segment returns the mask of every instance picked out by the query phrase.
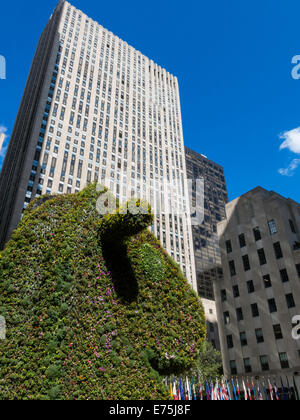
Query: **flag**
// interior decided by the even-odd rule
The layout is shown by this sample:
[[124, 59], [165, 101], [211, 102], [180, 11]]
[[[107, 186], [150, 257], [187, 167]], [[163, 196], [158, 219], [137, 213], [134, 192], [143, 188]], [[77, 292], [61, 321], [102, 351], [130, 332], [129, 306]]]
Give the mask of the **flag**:
[[228, 400], [229, 400], [228, 392], [227, 391], [224, 380], [222, 382], [222, 389], [223, 399], [227, 401]]
[[180, 378], [180, 392], [181, 400], [185, 400], [185, 395], [182, 381]]
[[172, 384], [170, 381], [170, 393], [171, 399], [174, 399], [173, 390]]
[[203, 400], [203, 390], [202, 385], [199, 379], [199, 390], [200, 400]]
[[252, 400], [252, 396], [250, 386], [248, 379], [247, 377], [247, 388], [249, 400]]
[[263, 388], [266, 400], [268, 401], [269, 399], [266, 387], [265, 386], [264, 380], [262, 383], [263, 384]]
[[280, 399], [279, 394], [276, 382], [274, 384], [274, 392], [275, 398], [278, 402]]
[[260, 388], [259, 382], [258, 381], [257, 386], [258, 400], [261, 401], [263, 401], [264, 400], [263, 395]]
[[215, 400], [219, 400], [220, 399], [219, 397], [219, 393], [218, 382], [217, 382], [214, 388], [214, 390]]
[[175, 379], [173, 379], [173, 396], [174, 400], [177, 400], [178, 399], [177, 390], [176, 386]]
[[234, 394], [234, 396], [235, 400], [239, 399], [237, 397], [237, 393], [233, 379], [230, 381], [232, 382], [232, 386]]
[[210, 390], [206, 379], [205, 382], [206, 390], [207, 400], [211, 400]]
[[221, 384], [219, 388], [220, 400], [223, 401], [224, 400], [223, 391]]
[[195, 385], [194, 378], [192, 378], [193, 390], [193, 399], [196, 400], [197, 400], [197, 396], [195, 388]]
[[239, 382], [237, 378], [236, 383], [236, 387], [238, 395], [238, 400], [241, 400], [240, 390], [239, 386]]
[[244, 396], [245, 400], [248, 400], [248, 396], [246, 386], [244, 380], [242, 381], [243, 383]]
[[211, 388], [211, 400], [215, 401], [215, 397], [214, 388], [212, 381], [211, 382], [210, 386]]
[[270, 394], [270, 400], [274, 401], [272, 400], [274, 400], [273, 389], [269, 378], [268, 382]]
[[283, 396], [283, 400], [288, 400], [288, 396], [286, 392], [286, 388], [285, 388], [281, 377], [280, 377], [282, 388]]
[[295, 395], [296, 399], [297, 400], [299, 401], [300, 399], [298, 389], [296, 383], [294, 375], [293, 378], [293, 383], [295, 391]]
[[179, 384], [177, 380], [177, 387], [176, 385], [177, 393], [177, 400], [181, 400], [181, 395], [180, 386], [180, 382]]
[[256, 395], [256, 391], [254, 381], [252, 381], [252, 386], [253, 394], [254, 398], [253, 396], [254, 400], [256, 400], [257, 396]]
[[187, 377], [186, 378], [185, 386], [186, 390], [186, 400], [191, 400], [190, 393], [189, 381]]
[[226, 379], [226, 386], [228, 395], [228, 399], [231, 400], [232, 400], [231, 393], [228, 382]]

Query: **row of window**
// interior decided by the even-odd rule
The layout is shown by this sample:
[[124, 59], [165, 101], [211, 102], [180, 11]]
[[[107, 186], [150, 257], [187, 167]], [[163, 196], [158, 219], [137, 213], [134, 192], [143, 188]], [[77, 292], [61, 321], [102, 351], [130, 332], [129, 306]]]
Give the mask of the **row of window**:
[[[278, 353], [278, 355], [280, 363], [282, 369], [288, 369], [290, 368], [290, 364], [289, 362], [287, 353], [283, 352], [282, 353]], [[261, 370], [265, 372], [270, 370], [268, 355], [263, 355], [259, 357], [261, 368]], [[243, 361], [245, 373], [251, 373], [252, 371], [251, 359], [249, 358], [244, 358]], [[231, 374], [235, 376], [238, 372], [237, 371], [237, 365], [235, 360], [231, 360], [230, 362], [230, 366]]]
[[[268, 274], [267, 274], [262, 277], [264, 286], [266, 289], [272, 287], [272, 280], [270, 275]], [[286, 283], [289, 282], [289, 275], [286, 269], [281, 269], [279, 272], [282, 283]], [[253, 280], [249, 280], [246, 284], [247, 284], [247, 289], [249, 294], [253, 293], [255, 292], [255, 288]], [[240, 296], [240, 289], [238, 285], [234, 285], [232, 288], [233, 292], [233, 297], [235, 298], [239, 298]], [[221, 298], [222, 302], [228, 301], [227, 300], [227, 293], [226, 289], [222, 289], [221, 292]], [[297, 270], [300, 278], [300, 264], [297, 264], [296, 267]]]
[[[279, 232], [277, 228], [276, 223], [274, 220], [270, 220], [269, 222], [268, 220], [268, 224], [270, 235], [273, 235]], [[260, 231], [259, 227], [255, 227], [254, 229], [253, 227], [253, 232], [254, 238], [256, 242], [262, 239], [261, 231]], [[238, 236], [240, 248], [244, 248], [247, 244], [245, 234], [243, 233]], [[227, 240], [225, 244], [226, 246], [227, 253], [229, 254], [233, 252], [233, 249], [231, 240]], [[290, 219], [289, 218], [289, 222], [290, 228], [292, 233], [296, 234], [297, 232], [294, 222]]]
[[[275, 340], [279, 340], [283, 339], [283, 335], [281, 325], [279, 324], [275, 324], [277, 325], [273, 325], [273, 331], [275, 339]], [[264, 339], [263, 330], [259, 328], [255, 330], [255, 334], [257, 343], [258, 344], [264, 343]], [[240, 332], [240, 342], [242, 347], [244, 347], [248, 345], [247, 333], [245, 332]], [[227, 335], [227, 345], [229, 349], [230, 349], [234, 347], [232, 335]]]
[[[290, 309], [295, 308], [296, 304], [295, 303], [294, 297], [292, 293], [285, 295], [287, 305], [288, 309]], [[267, 300], [268, 304], [269, 312], [271, 313], [275, 313], [277, 312], [277, 308], [276, 299], [272, 298]], [[260, 316], [258, 304], [254, 303], [255, 304], [251, 304], [251, 311], [253, 318], [259, 317]], [[236, 317], [238, 322], [244, 321], [244, 317], [243, 308], [240, 308], [242, 307], [236, 309]], [[231, 323], [230, 315], [229, 311], [225, 311], [223, 315], [224, 317], [224, 324], [227, 325]]]
[[[273, 244], [274, 253], [277, 260], [283, 258], [283, 254], [282, 249], [280, 242], [277, 242]], [[260, 265], [262, 266], [267, 264], [267, 260], [264, 248], [260, 248], [262, 249], [257, 250], [257, 253]], [[243, 267], [245, 272], [250, 271], [251, 267], [250, 260], [248, 255], [243, 255], [242, 258]], [[229, 263], [229, 268], [231, 277], [233, 277], [237, 275], [236, 265], [234, 260], [230, 260]], [[297, 272], [300, 273], [300, 269], [298, 264], [296, 267], [297, 268]]]

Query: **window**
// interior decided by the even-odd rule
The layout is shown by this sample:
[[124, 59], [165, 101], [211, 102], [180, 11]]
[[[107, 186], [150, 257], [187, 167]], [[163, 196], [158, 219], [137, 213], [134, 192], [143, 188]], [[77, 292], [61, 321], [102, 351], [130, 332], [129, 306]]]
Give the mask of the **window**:
[[280, 274], [282, 283], [290, 282], [289, 281], [289, 277], [286, 269], [282, 269], [281, 271], [280, 269]]
[[252, 316], [255, 317], [259, 317], [259, 311], [258, 306], [256, 303], [251, 305]]
[[226, 246], [227, 254], [231, 253], [232, 251], [232, 245], [230, 240], [227, 240], [226, 242]]
[[264, 355], [265, 356], [260, 356], [260, 360], [262, 371], [267, 371], [269, 370], [269, 366], [268, 357]]
[[274, 298], [268, 300], [269, 309], [270, 313], [274, 313], [277, 312], [277, 307], [276, 302]]
[[300, 264], [298, 264], [297, 263], [296, 268], [298, 274], [299, 279], [300, 277]]
[[251, 373], [252, 371], [251, 363], [250, 358], [245, 358], [244, 361], [244, 368], [246, 373]]
[[227, 300], [227, 293], [225, 289], [221, 290], [221, 298], [222, 302], [228, 301]]
[[227, 338], [227, 345], [228, 349], [230, 349], [234, 347], [233, 343], [233, 339], [232, 335], [228, 335]]
[[239, 288], [236, 284], [234, 287], [233, 285], [233, 294], [234, 298], [238, 298], [240, 295]]
[[260, 249], [256, 252], [258, 252], [258, 254], [260, 265], [265, 265], [267, 263], [265, 253], [263, 248], [261, 249]]
[[236, 272], [235, 263], [233, 260], [229, 262], [229, 265], [230, 273], [232, 277], [236, 275]]
[[287, 294], [286, 297], [287, 304], [288, 308], [294, 308], [296, 306], [295, 303], [294, 299], [293, 294]]
[[261, 343], [265, 342], [264, 341], [263, 330], [261, 329], [256, 329], [255, 331], [256, 335], [256, 339], [258, 344]]
[[297, 233], [294, 222], [290, 219], [289, 218], [289, 222], [292, 233], [296, 233], [295, 234]]
[[274, 335], [276, 340], [284, 339], [283, 338], [283, 336], [281, 326], [280, 324], [275, 324], [277, 325], [273, 325]]
[[237, 321], [239, 322], [243, 320], [244, 319], [243, 314], [242, 308], [237, 308], [236, 311]]
[[228, 311], [227, 311], [225, 312], [224, 313], [224, 324], [227, 325], [230, 323], [230, 315]]
[[255, 292], [254, 284], [252, 280], [251, 280], [247, 282], [247, 287], [249, 295], [250, 294]]
[[255, 227], [253, 230], [253, 234], [254, 234], [255, 241], [257, 241], [261, 240], [262, 236], [261, 238], [261, 233], [259, 227]]
[[249, 256], [247, 255], [245, 255], [242, 257], [243, 261], [244, 269], [245, 271], [249, 271], [251, 269], [250, 265]]
[[288, 369], [289, 367], [289, 363], [287, 353], [279, 353], [279, 359], [281, 364], [281, 368], [284, 369]]
[[282, 250], [281, 247], [280, 242], [277, 242], [273, 244], [275, 255], [277, 259], [283, 258]]
[[271, 280], [270, 275], [265, 275], [264, 277], [263, 275], [263, 279], [265, 288], [269, 288], [272, 287], [272, 284]]
[[237, 373], [237, 369], [236, 362], [235, 360], [231, 360], [230, 363], [230, 367], [231, 373], [232, 375], [236, 375]]
[[243, 347], [248, 345], [247, 339], [246, 332], [241, 332], [240, 335], [241, 346]]
[[240, 236], [239, 234], [239, 239], [240, 247], [242, 248], [246, 246], [246, 241], [245, 236], [246, 235], [242, 234]]
[[277, 233], [278, 232], [275, 221], [274, 220], [270, 220], [268, 223], [270, 234], [273, 235]]

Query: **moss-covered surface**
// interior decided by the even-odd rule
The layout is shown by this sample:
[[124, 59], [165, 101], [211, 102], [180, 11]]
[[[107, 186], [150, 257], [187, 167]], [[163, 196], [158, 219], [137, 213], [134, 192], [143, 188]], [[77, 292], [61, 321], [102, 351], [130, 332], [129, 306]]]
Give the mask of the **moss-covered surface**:
[[0, 342], [0, 399], [168, 399], [169, 394], [162, 381], [163, 375], [181, 372], [191, 367], [198, 355], [198, 350], [205, 336], [205, 323], [203, 310], [198, 298], [191, 289], [178, 267], [161, 248], [159, 243], [151, 233], [146, 230], [122, 242], [102, 242], [99, 231], [102, 221], [96, 210], [97, 193], [95, 186], [91, 185], [78, 194], [54, 197], [43, 203], [34, 202], [25, 213], [21, 223], [6, 248], [0, 255], [0, 315], [4, 316], [7, 324], [7, 339]]

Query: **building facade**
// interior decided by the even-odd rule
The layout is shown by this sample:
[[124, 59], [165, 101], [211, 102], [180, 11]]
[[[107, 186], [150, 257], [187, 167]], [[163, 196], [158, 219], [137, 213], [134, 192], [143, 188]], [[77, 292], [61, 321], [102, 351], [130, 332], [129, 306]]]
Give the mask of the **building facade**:
[[22, 213], [32, 199], [43, 194], [72, 193], [78, 191], [91, 182], [105, 184], [122, 202], [135, 194], [149, 201], [156, 216], [152, 229], [170, 255], [179, 263], [191, 284], [196, 289], [189, 205], [179, 91], [177, 78], [65, 1], [60, 1], [41, 37], [30, 72], [0, 178], [0, 193], [3, 198], [0, 204], [0, 233], [2, 248], [19, 222]]
[[[207, 337], [217, 349], [220, 349], [216, 308], [213, 288], [213, 284], [222, 277], [221, 258], [217, 228], [217, 224], [226, 217], [225, 206], [228, 201], [228, 196], [223, 167], [213, 162], [206, 157], [186, 147], [186, 155], [187, 177], [195, 182], [198, 179], [203, 179], [203, 185], [202, 187], [203, 197], [198, 203], [203, 207], [202, 224], [192, 226], [197, 284], [197, 291], [202, 300], [205, 311], [207, 322]], [[197, 204], [197, 192], [193, 190], [192, 197], [192, 203], [193, 209]], [[192, 188], [196, 188], [195, 183]]]
[[227, 219], [219, 223], [218, 227], [224, 276], [223, 280], [215, 283], [215, 288], [224, 368], [227, 378], [234, 375], [256, 377], [284, 378], [285, 385], [287, 377], [292, 386], [294, 374], [299, 387], [300, 361], [300, 340], [291, 334], [297, 325], [297, 321], [294, 317], [300, 314], [300, 204], [259, 187], [227, 204], [226, 209]]

